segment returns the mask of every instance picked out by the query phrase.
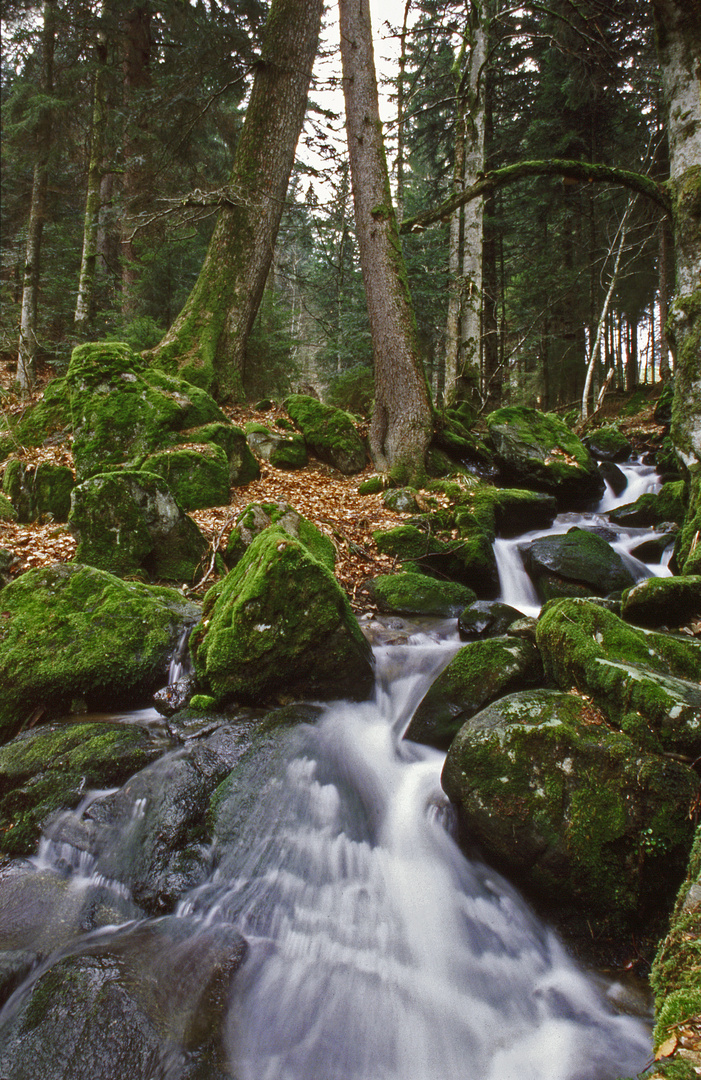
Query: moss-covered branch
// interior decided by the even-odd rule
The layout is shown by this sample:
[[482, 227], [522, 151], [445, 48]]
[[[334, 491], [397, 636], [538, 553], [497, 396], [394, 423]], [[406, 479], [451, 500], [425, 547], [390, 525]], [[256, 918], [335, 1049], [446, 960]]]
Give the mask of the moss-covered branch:
[[438, 221], [447, 220], [457, 208], [477, 198], [490, 195], [497, 189], [526, 177], [539, 176], [557, 176], [585, 183], [602, 183], [617, 184], [653, 200], [667, 213], [671, 213], [671, 200], [665, 186], [645, 175], [616, 167], [573, 160], [551, 159], [540, 161], [523, 161], [484, 174], [462, 191], [452, 196], [433, 209], [421, 213], [403, 221], [400, 230], [402, 234], [422, 229]]

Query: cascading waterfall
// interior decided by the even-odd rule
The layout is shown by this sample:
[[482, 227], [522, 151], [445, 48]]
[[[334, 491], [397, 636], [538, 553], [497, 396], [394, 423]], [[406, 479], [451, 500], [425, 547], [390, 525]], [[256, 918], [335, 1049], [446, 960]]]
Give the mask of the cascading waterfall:
[[650, 576], [670, 576], [668, 565], [672, 552], [671, 547], [658, 565], [643, 563], [630, 552], [650, 533], [646, 529], [614, 527], [603, 515], [622, 505], [636, 501], [642, 494], [658, 492], [661, 480], [653, 467], [635, 461], [618, 466], [626, 481], [624, 489], [617, 496], [608, 481], [600, 504], [591, 513], [566, 513], [558, 515], [550, 528], [526, 533], [514, 538], [497, 538], [494, 547], [500, 584], [500, 600], [530, 616], [537, 616], [541, 606], [540, 598], [524, 566], [522, 553], [532, 541], [543, 537], [564, 534], [572, 528], [603, 530], [610, 534], [611, 545], [619, 554], [637, 581]]
[[[196, 945], [239, 929], [249, 941], [249, 956], [233, 980], [224, 1018], [224, 1039], [232, 1073], [240, 1080], [607, 1080], [639, 1071], [649, 1056], [649, 1025], [612, 1009], [602, 988], [571, 961], [554, 935], [538, 921], [516, 891], [483, 863], [466, 859], [451, 837], [451, 810], [439, 784], [443, 753], [401, 739], [411, 715], [432, 681], [459, 648], [453, 629], [441, 624], [398, 645], [375, 646], [378, 677], [375, 699], [361, 704], [337, 703], [326, 708], [317, 723], [279, 732], [273, 764], [263, 776], [254, 755], [251, 777], [239, 777], [230, 798], [248, 792], [242, 827], [215, 847], [210, 880], [184, 897], [175, 916], [182, 932]], [[78, 859], [75, 887], [120, 890], [113, 871], [120, 861], [107, 851], [90, 863]], [[159, 1068], [158, 1080], [180, 1080], [183, 1058], [169, 1043]], [[45, 874], [51, 858], [70, 865], [70, 850], [44, 845], [37, 866]], [[166, 997], [186, 1013], [177, 970], [170, 969]], [[21, 988], [0, 1015], [0, 1033], [22, 996]], [[100, 931], [103, 944], [112, 932], [119, 940], [124, 928]], [[145, 809], [135, 798], [132, 817], [136, 821]], [[114, 842], [128, 845], [128, 831]]]

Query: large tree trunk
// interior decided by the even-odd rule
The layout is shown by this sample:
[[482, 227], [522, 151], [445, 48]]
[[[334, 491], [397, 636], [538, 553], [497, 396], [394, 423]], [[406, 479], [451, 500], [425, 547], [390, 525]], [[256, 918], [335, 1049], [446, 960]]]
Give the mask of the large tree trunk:
[[44, 100], [39, 110], [39, 116], [36, 132], [36, 146], [30, 209], [27, 227], [27, 240], [23, 284], [17, 366], [17, 380], [22, 393], [33, 386], [38, 348], [37, 335], [37, 315], [41, 260], [41, 244], [45, 216], [48, 173], [52, 136], [52, 112], [50, 98], [53, 93], [53, 75], [55, 38], [56, 0], [44, 0], [41, 48], [40, 90]]
[[241, 136], [238, 143], [227, 201], [223, 204], [200, 275], [180, 315], [151, 357], [157, 366], [179, 369], [186, 378], [213, 391], [220, 401], [242, 396], [246, 345], [262, 296], [272, 257], [304, 115], [321, 22], [322, 0], [273, 0], [268, 16], [263, 45]]
[[100, 40], [96, 48], [96, 68], [94, 82], [90, 153], [85, 207], [82, 254], [74, 321], [75, 330], [81, 336], [85, 334], [93, 315], [95, 278], [98, 247], [98, 232], [101, 203], [101, 186], [104, 162], [104, 152], [107, 118], [104, 89], [105, 69], [107, 50], [105, 40]]
[[121, 245], [121, 262], [122, 314], [129, 319], [136, 315], [137, 305], [136, 290], [140, 272], [140, 261], [136, 243], [138, 215], [142, 212], [152, 195], [148, 163], [151, 159], [148, 148], [148, 140], [142, 96], [151, 86], [151, 56], [152, 44], [150, 7], [144, 4], [137, 4], [124, 13], [121, 27], [124, 123], [123, 138], [124, 165], [121, 183], [124, 205], [120, 221]]
[[416, 323], [392, 204], [379, 110], [368, 0], [339, 0], [341, 44], [347, 131], [358, 243], [372, 339], [375, 371], [375, 401], [370, 433], [370, 448], [376, 467], [397, 482], [420, 482], [424, 475], [425, 456], [432, 432], [432, 411], [417, 338]]
[[701, 484], [701, 79], [701, 8], [687, 0], [654, 0], [658, 34], [658, 42], [667, 110], [670, 163], [670, 187], [673, 203], [676, 273], [675, 295], [668, 324], [672, 334], [676, 357], [675, 398], [673, 436], [677, 451], [691, 473], [695, 484]]
[[[477, 401], [479, 393], [482, 326], [482, 275], [484, 199], [475, 199], [455, 209], [451, 218], [449, 259], [451, 282], [446, 334], [446, 400], [449, 404], [458, 399]], [[488, 30], [486, 1], [477, 4], [471, 4], [467, 13], [463, 51], [464, 67], [460, 73], [456, 90], [457, 104], [453, 189], [456, 193], [475, 182], [485, 169], [486, 95], [486, 70]]]

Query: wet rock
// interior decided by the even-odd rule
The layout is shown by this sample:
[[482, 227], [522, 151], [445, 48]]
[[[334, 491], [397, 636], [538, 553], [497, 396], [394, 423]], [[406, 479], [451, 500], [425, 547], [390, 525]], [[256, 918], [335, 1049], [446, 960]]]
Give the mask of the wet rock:
[[185, 601], [179, 591], [124, 581], [101, 570], [72, 563], [28, 571], [2, 589], [2, 620], [0, 624], [0, 731], [6, 738], [34, 717], [48, 719], [71, 712], [74, 702], [91, 709], [111, 708], [118, 699], [125, 707], [143, 701], [165, 682], [170, 659], [185, 625], [194, 622], [200, 614], [198, 606]]
[[459, 615], [458, 626], [460, 636], [464, 641], [478, 637], [494, 637], [506, 634], [513, 623], [523, 618], [522, 612], [510, 606], [499, 601], [476, 601], [464, 609]]
[[206, 595], [202, 621], [193, 631], [190, 646], [199, 680], [220, 701], [233, 700], [245, 703], [261, 703], [277, 694], [361, 698], [369, 692], [373, 681], [370, 651], [345, 595], [329, 570], [301, 543], [277, 525], [272, 525], [254, 539], [238, 563], [219, 586]]
[[[649, 627], [680, 627], [688, 625], [693, 619], [701, 619], [701, 576], [661, 578], [653, 577], [641, 582], [624, 594], [621, 614], [624, 619], [637, 625]], [[701, 682], [701, 665], [698, 676]]]
[[621, 462], [629, 459], [633, 449], [632, 445], [623, 433], [614, 426], [609, 426], [598, 429], [584, 439], [585, 445], [598, 460], [612, 462]]
[[681, 763], [642, 751], [627, 735], [609, 728], [582, 698], [555, 691], [535, 690], [504, 697], [466, 721], [450, 747], [442, 776], [443, 789], [459, 807], [465, 835], [478, 845], [487, 859], [508, 872], [523, 887], [547, 901], [568, 902], [587, 911], [594, 923], [638, 919], [643, 912], [664, 909], [683, 871], [694, 827], [688, 813], [699, 793], [699, 781], [692, 769]]
[[492, 544], [487, 534], [481, 530], [474, 529], [459, 539], [445, 541], [414, 525], [408, 524], [372, 534], [380, 552], [393, 556], [401, 562], [405, 570], [419, 570], [432, 576], [456, 581], [473, 589], [478, 596], [489, 598], [498, 595], [499, 581]]
[[490, 638], [474, 642], [463, 647], [429, 689], [416, 711], [405, 734], [405, 738], [446, 749], [466, 720], [490, 702], [503, 695], [537, 685], [542, 681], [543, 671], [538, 651], [533, 642], [506, 636]]
[[662, 526], [646, 539], [631, 550], [631, 554], [638, 559], [649, 564], [656, 564], [660, 563], [668, 550], [673, 547], [679, 531], [675, 525], [671, 524], [666, 528]]
[[284, 402], [287, 412], [300, 430], [310, 452], [323, 461], [347, 475], [362, 471], [366, 465], [367, 457], [365, 445], [358, 433], [350, 416], [341, 410], [303, 395], [293, 395]]
[[187, 705], [196, 691], [196, 679], [191, 676], [186, 676], [171, 683], [157, 691], [153, 696], [152, 701], [155, 709], [163, 716], [170, 717]]
[[626, 504], [609, 512], [609, 520], [621, 526], [640, 527], [651, 527], [670, 522], [683, 523], [685, 511], [684, 494], [684, 485], [682, 481], [672, 481], [663, 485], [658, 493], [644, 493], [634, 503]]
[[77, 806], [87, 789], [105, 787], [120, 783], [162, 753], [149, 734], [140, 727], [115, 723], [88, 721], [57, 727], [39, 727], [21, 734], [0, 749], [0, 852], [14, 856], [34, 853], [43, 825], [55, 811]]
[[577, 690], [592, 697], [610, 721], [620, 727], [646, 749], [655, 752], [667, 751], [687, 755], [694, 761], [701, 753], [701, 688], [698, 677], [701, 666], [701, 641], [636, 629], [602, 606], [583, 600], [560, 599], [546, 604], [538, 623], [537, 642], [547, 677], [563, 690]]
[[544, 491], [555, 495], [560, 505], [578, 505], [599, 500], [604, 491], [605, 486], [592, 455], [581, 442], [560, 419], [551, 414], [543, 414], [533, 409], [510, 407], [497, 410], [487, 417], [488, 431], [503, 475], [507, 482], [531, 489]]
[[455, 582], [440, 581], [423, 574], [411, 572], [404, 572], [395, 574], [379, 575], [365, 584], [364, 588], [372, 601], [381, 612], [392, 614], [423, 615], [449, 618], [457, 616], [474, 598], [474, 592], [465, 586]]
[[76, 560], [117, 574], [128, 575], [143, 572], [165, 581], [193, 583], [209, 546], [197, 526], [182, 510], [173, 496], [167, 483], [160, 476], [136, 470], [123, 470], [93, 476], [74, 489], [68, 525], [77, 540]]
[[600, 473], [604, 479], [610, 486], [613, 493], [616, 497], [620, 496], [626, 488], [628, 483], [627, 478], [620, 468], [613, 462], [602, 461], [599, 466]]
[[526, 567], [544, 598], [549, 599], [557, 596], [597, 594], [603, 596], [631, 587], [636, 581], [620, 556], [605, 539], [595, 533], [578, 528], [574, 528], [564, 535], [549, 536], [534, 540], [524, 551], [524, 562]]
[[503, 537], [514, 537], [531, 530], [550, 528], [557, 514], [557, 501], [553, 496], [542, 493], [509, 488], [494, 490], [495, 525], [497, 534]]

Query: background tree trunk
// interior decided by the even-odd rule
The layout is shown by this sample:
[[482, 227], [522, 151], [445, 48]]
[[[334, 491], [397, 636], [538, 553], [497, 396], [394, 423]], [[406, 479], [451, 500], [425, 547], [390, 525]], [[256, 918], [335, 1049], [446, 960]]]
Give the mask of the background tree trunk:
[[107, 116], [104, 90], [105, 68], [107, 57], [106, 43], [104, 38], [98, 41], [95, 52], [96, 67], [94, 81], [94, 96], [91, 129], [90, 156], [89, 160], [81, 263], [74, 321], [75, 330], [80, 335], [85, 335], [93, 314], [95, 277], [98, 246], [98, 231], [101, 203], [101, 188]]
[[267, 19], [263, 45], [230, 180], [228, 203], [222, 207], [200, 275], [180, 315], [152, 355], [152, 362], [166, 368], [178, 368], [186, 378], [209, 389], [221, 400], [242, 398], [246, 345], [261, 300], [272, 258], [297, 144], [304, 118], [312, 69], [317, 50], [323, 0], [273, 0]]
[[50, 98], [53, 92], [53, 75], [55, 40], [56, 0], [44, 0], [43, 13], [41, 72], [41, 92], [45, 99], [40, 107], [36, 135], [36, 146], [32, 185], [32, 192], [27, 231], [26, 255], [24, 268], [17, 370], [17, 380], [23, 393], [30, 389], [34, 382], [37, 351], [37, 306], [41, 267], [41, 243], [44, 224], [49, 162], [52, 140], [52, 109]]
[[425, 474], [425, 455], [432, 433], [432, 411], [417, 339], [416, 325], [392, 202], [379, 111], [368, 0], [339, 0], [341, 44], [347, 133], [359, 252], [372, 338], [375, 374], [375, 400], [370, 432], [370, 448], [376, 467], [400, 483], [420, 482]]

